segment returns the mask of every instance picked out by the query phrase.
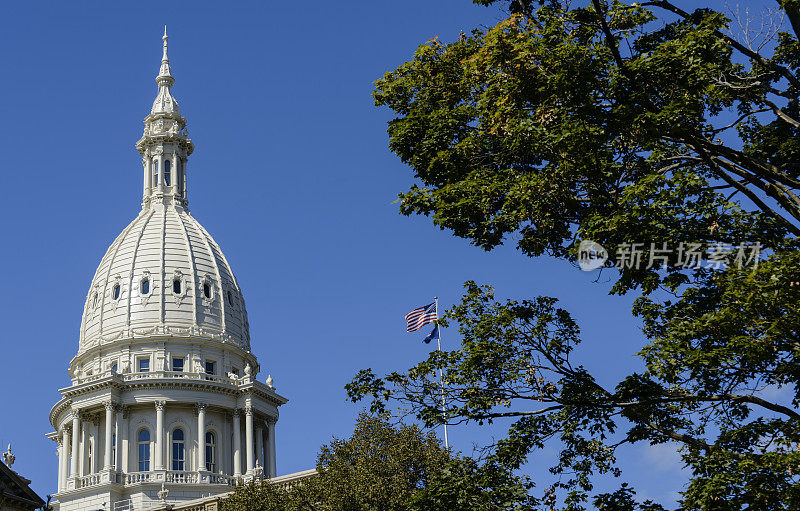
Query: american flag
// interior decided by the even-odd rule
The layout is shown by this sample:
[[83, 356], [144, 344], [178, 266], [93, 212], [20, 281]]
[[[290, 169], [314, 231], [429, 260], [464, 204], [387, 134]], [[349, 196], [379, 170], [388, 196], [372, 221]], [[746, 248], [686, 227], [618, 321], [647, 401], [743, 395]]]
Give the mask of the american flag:
[[424, 326], [431, 323], [437, 319], [437, 309], [436, 302], [414, 309], [406, 314], [405, 318], [407, 323], [407, 332], [412, 332], [418, 330]]

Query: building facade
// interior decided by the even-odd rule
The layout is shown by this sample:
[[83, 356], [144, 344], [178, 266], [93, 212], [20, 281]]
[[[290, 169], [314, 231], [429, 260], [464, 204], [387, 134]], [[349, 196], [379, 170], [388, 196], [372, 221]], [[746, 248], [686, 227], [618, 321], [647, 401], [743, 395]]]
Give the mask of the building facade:
[[260, 365], [251, 351], [248, 318], [242, 291], [220, 247], [188, 210], [188, 159], [194, 147], [171, 91], [174, 82], [167, 53], [167, 36], [165, 30], [157, 96], [145, 121], [144, 134], [136, 145], [143, 164], [143, 199], [141, 212], [113, 242], [100, 262], [88, 291], [80, 329], [78, 352], [69, 365], [70, 386], [60, 390], [62, 398], [49, 413], [54, 431], [47, 436], [59, 444], [58, 486], [54, 507], [63, 511], [144, 509], [164, 500], [174, 503], [227, 492], [237, 480], [276, 475], [275, 432], [279, 406], [288, 401], [276, 392], [271, 379], [257, 381]]

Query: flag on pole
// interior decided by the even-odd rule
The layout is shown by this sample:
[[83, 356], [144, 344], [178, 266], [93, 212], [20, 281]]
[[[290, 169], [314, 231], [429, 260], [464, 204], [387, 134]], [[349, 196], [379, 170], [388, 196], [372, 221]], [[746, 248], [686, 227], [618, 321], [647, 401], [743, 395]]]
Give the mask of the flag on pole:
[[423, 342], [427, 344], [431, 342], [432, 340], [440, 338], [439, 337], [439, 325], [435, 325], [433, 329], [429, 335], [425, 338], [424, 337]]
[[436, 302], [414, 309], [406, 314], [405, 318], [407, 323], [407, 332], [417, 331], [425, 325], [433, 323], [434, 320], [438, 319]]

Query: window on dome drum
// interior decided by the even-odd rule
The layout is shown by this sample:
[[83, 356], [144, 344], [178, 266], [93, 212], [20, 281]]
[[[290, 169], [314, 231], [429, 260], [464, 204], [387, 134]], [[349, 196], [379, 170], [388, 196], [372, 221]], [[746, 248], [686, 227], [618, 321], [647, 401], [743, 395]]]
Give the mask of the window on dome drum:
[[148, 358], [142, 358], [138, 360], [138, 372], [149, 372], [150, 366], [150, 359]]
[[181, 293], [181, 280], [177, 278], [173, 280], [173, 290], [174, 294], [176, 294], [180, 295]]
[[115, 373], [119, 372], [118, 371], [118, 365], [116, 362], [111, 365], [111, 371]]
[[167, 160], [164, 161], [164, 184], [167, 186], [171, 186], [171, 161], [167, 159]]
[[216, 373], [216, 362], [212, 361], [206, 361], [205, 364], [205, 370], [206, 374], [212, 375]]
[[172, 370], [178, 372], [183, 372], [184, 370], [184, 362], [185, 362], [184, 358], [173, 358], [172, 363]]
[[150, 283], [149, 278], [144, 278], [141, 282], [141, 294], [146, 295], [150, 293]]
[[239, 369], [235, 367], [232, 367], [231, 371], [234, 375], [238, 377], [239, 375]]
[[210, 472], [215, 472], [216, 464], [216, 438], [214, 432], [206, 432], [205, 444], [206, 454], [205, 456], [206, 460], [206, 470]]
[[174, 430], [172, 441], [172, 470], [179, 471], [185, 470], [185, 450], [184, 433], [182, 429], [179, 428]]
[[[112, 448], [111, 459], [111, 465], [114, 466], [116, 465], [116, 449]], [[112, 434], [112, 446], [116, 446], [116, 434]]]
[[153, 161], [153, 186], [157, 186], [160, 184], [159, 181], [159, 164], [157, 160]]
[[114, 300], [115, 300], [119, 299], [120, 295], [120, 286], [119, 284], [115, 284], [112, 291], [112, 295]]
[[150, 434], [148, 429], [142, 429], [138, 434], [137, 440], [138, 446], [138, 472], [146, 472], [150, 470]]
[[209, 283], [208, 282], [204, 282], [203, 287], [203, 291], [205, 298], [210, 299], [211, 297], [211, 287]]
[[93, 441], [91, 438], [88, 443], [88, 454], [86, 471], [87, 473], [88, 474], [92, 472], [93, 460], [92, 462], [93, 454]]

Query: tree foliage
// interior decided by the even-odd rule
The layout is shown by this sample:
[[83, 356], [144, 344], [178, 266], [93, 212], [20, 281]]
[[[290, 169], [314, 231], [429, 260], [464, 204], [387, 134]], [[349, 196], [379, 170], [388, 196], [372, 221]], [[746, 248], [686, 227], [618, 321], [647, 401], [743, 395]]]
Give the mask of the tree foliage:
[[318, 475], [291, 486], [276, 485], [266, 481], [253, 482], [237, 487], [233, 494], [222, 503], [222, 511], [496, 511], [510, 511], [521, 509], [529, 501], [527, 481], [514, 475], [504, 467], [490, 463], [480, 463], [470, 458], [458, 456], [445, 449], [433, 434], [423, 432], [415, 425], [393, 426], [384, 419], [361, 414], [353, 434], [349, 439], [336, 439], [321, 448], [317, 463]]
[[[463, 339], [460, 349], [432, 356], [409, 370], [380, 377], [365, 369], [347, 387], [352, 400], [371, 398], [375, 411], [397, 401], [429, 425], [510, 420], [509, 433], [494, 446], [494, 456], [504, 466], [517, 469], [548, 442], [560, 449], [552, 481], [539, 483], [538, 503], [549, 508], [658, 509], [659, 503], [637, 502], [633, 488], [623, 483], [614, 493], [592, 494], [598, 474], [621, 475], [614, 455], [621, 444], [675, 442], [692, 477], [682, 492], [681, 509], [797, 509], [800, 505], [800, 390], [800, 256], [796, 234], [800, 233], [800, 112], [797, 96], [800, 85], [800, 2], [784, 0], [776, 4], [792, 29], [764, 34], [760, 44], [731, 30], [731, 18], [706, 7], [688, 13], [667, 0], [634, 3], [600, 0], [583, 2], [475, 0], [480, 4], [506, 5], [510, 14], [493, 27], [470, 32], [447, 44], [435, 39], [420, 46], [412, 59], [376, 82], [375, 102], [396, 112], [388, 127], [390, 148], [412, 169], [419, 183], [400, 195], [403, 215], [429, 215], [435, 224], [487, 251], [512, 239], [526, 257], [545, 255], [575, 262], [580, 239], [599, 241], [613, 256], [603, 271], [613, 277], [612, 293], [635, 293], [634, 315], [643, 323], [645, 371], [621, 377], [617, 386], [605, 387], [574, 359], [581, 335], [577, 323], [551, 297], [499, 301], [490, 289], [468, 281], [462, 302], [447, 312], [443, 324], [456, 323]], [[764, 259], [741, 265], [698, 266], [685, 267], [679, 247], [733, 247], [746, 242], [764, 246]], [[620, 247], [640, 247], [642, 264], [619, 264]], [[444, 412], [435, 377], [443, 367], [447, 386]]]

